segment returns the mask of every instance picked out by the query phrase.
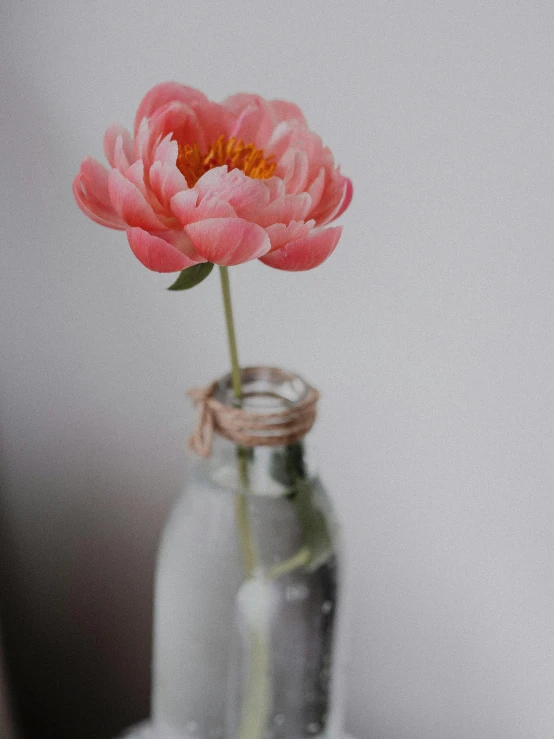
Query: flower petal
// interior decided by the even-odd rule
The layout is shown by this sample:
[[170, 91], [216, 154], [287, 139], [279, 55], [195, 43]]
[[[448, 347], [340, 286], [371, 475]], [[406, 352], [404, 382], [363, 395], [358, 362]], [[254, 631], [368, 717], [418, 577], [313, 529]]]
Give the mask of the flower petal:
[[150, 270], [163, 273], [180, 271], [198, 263], [207, 261], [196, 253], [189, 237], [182, 231], [165, 231], [150, 233], [140, 228], [129, 228], [126, 232], [131, 249], [139, 261]]
[[290, 147], [282, 157], [276, 170], [277, 176], [282, 177], [287, 193], [295, 194], [305, 190], [309, 167], [308, 155], [304, 151]]
[[227, 266], [236, 265], [259, 257], [268, 252], [271, 246], [267, 233], [259, 226], [239, 218], [213, 218], [193, 223], [185, 227], [185, 231], [190, 237], [196, 250], [207, 260], [216, 264]]
[[327, 208], [321, 211], [321, 206], [317, 214], [312, 214], [316, 221], [318, 228], [324, 226], [336, 219], [347, 207], [352, 197], [352, 182], [347, 178], [340, 176], [328, 188], [329, 197], [325, 191], [322, 201], [327, 201]]
[[133, 145], [133, 153], [132, 155], [133, 161], [140, 159], [144, 161], [148, 154], [148, 150], [150, 143], [151, 134], [148, 120], [144, 118], [135, 134]]
[[230, 136], [248, 143], [254, 143], [258, 148], [263, 148], [271, 134], [273, 129], [273, 125], [269, 111], [265, 102], [260, 98], [255, 97], [248, 106], [243, 109], [230, 132]]
[[122, 173], [126, 179], [133, 183], [147, 200], [148, 195], [144, 175], [144, 165], [142, 160], [137, 160], [124, 172]]
[[307, 236], [273, 251], [260, 259], [265, 264], [274, 268], [289, 271], [305, 271], [319, 266], [335, 249], [343, 228], [339, 226], [313, 232]]
[[118, 138], [121, 137], [121, 148], [129, 163], [132, 161], [133, 143], [130, 135], [126, 128], [120, 124], [116, 123], [112, 123], [105, 132], [104, 137], [103, 144], [105, 156], [112, 167], [117, 166], [115, 162], [115, 149]]
[[214, 218], [232, 218], [236, 217], [236, 213], [232, 207], [228, 202], [221, 200], [215, 195], [208, 194], [204, 198], [200, 199], [198, 193], [193, 189], [180, 192], [171, 199], [171, 209], [173, 213], [177, 218], [182, 226], [186, 226], [197, 221]]
[[311, 183], [307, 190], [312, 200], [312, 214], [318, 208], [325, 186], [325, 171], [324, 167], [321, 167], [317, 175]]
[[261, 226], [266, 227], [276, 223], [288, 223], [293, 220], [298, 221], [304, 221], [311, 207], [311, 199], [308, 193], [300, 193], [295, 195], [286, 195], [273, 201], [264, 208], [256, 217], [256, 222]]
[[352, 199], [353, 193], [353, 183], [349, 178], [342, 176], [343, 183], [345, 188], [345, 192], [343, 200], [341, 205], [338, 211], [334, 217], [335, 219], [341, 216], [344, 211], [348, 208]]
[[108, 171], [106, 167], [92, 157], [86, 157], [83, 161], [80, 168], [80, 173], [87, 195], [91, 196], [108, 208], [112, 208], [108, 187]]
[[234, 117], [231, 112], [222, 105], [214, 102], [191, 103], [191, 107], [194, 111], [200, 127], [203, 132], [205, 143], [209, 146], [214, 142], [222, 135], [227, 136], [233, 125]]
[[304, 126], [308, 126], [306, 120], [301, 110], [296, 104], [281, 100], [272, 100], [268, 102], [268, 106], [271, 112], [274, 122], [277, 123], [284, 121], [292, 120], [296, 121]]
[[119, 135], [115, 142], [113, 160], [114, 158], [113, 166], [121, 171], [122, 174], [125, 174], [131, 165], [132, 157], [128, 157], [124, 141], [122, 135]]
[[306, 222], [300, 221], [292, 221], [287, 225], [280, 223], [272, 224], [265, 229], [270, 239], [271, 245], [271, 252], [284, 246], [288, 243], [299, 239], [307, 235], [315, 225], [315, 221], [311, 220]]
[[183, 103], [174, 101], [167, 104], [155, 112], [148, 121], [150, 137], [147, 149], [150, 153], [169, 133], [180, 144], [197, 144], [201, 151], [205, 149], [207, 144], [203, 130], [199, 123], [194, 109]]
[[138, 107], [134, 124], [134, 129], [136, 133], [143, 118], [149, 118], [156, 111], [167, 103], [173, 101], [178, 101], [190, 105], [195, 102], [208, 102], [207, 97], [200, 91], [175, 82], [165, 82], [154, 86], [145, 96]]
[[248, 220], [257, 221], [257, 217], [269, 201], [269, 191], [262, 180], [250, 178], [237, 168], [227, 172], [227, 165], [210, 169], [199, 179], [194, 188], [202, 199], [208, 195], [228, 202], [238, 217]]
[[298, 125], [293, 121], [283, 121], [276, 126], [264, 147], [264, 152], [265, 156], [272, 155], [278, 160], [282, 157], [288, 147], [292, 145], [292, 141], [296, 135]]
[[235, 93], [224, 100], [222, 104], [224, 106], [234, 114], [237, 119], [243, 111], [259, 103], [265, 103], [264, 99], [260, 95], [249, 93]]
[[171, 198], [177, 193], [188, 190], [188, 185], [184, 177], [174, 164], [165, 164], [158, 160], [154, 162], [149, 172], [149, 181], [151, 189], [162, 206], [169, 210]]
[[178, 145], [177, 141], [173, 139], [172, 133], [169, 133], [158, 143], [154, 149], [152, 158], [154, 162], [158, 161], [163, 164], [170, 164], [175, 165], [178, 157]]
[[165, 227], [156, 216], [153, 209], [147, 202], [137, 186], [125, 177], [116, 169], [113, 169], [109, 172], [108, 181], [110, 199], [116, 211], [129, 226], [136, 226], [151, 231], [161, 230]]
[[137, 129], [134, 141], [133, 160], [142, 159], [146, 169], [150, 167], [158, 154], [157, 150], [167, 138], [174, 139], [181, 144], [197, 144], [202, 151], [205, 147], [205, 139], [203, 131], [192, 108], [185, 104], [177, 101], [173, 101], [166, 104], [155, 111], [149, 119], [143, 118]]
[[269, 195], [269, 199], [268, 202], [272, 202], [278, 198], [282, 197], [286, 194], [284, 182], [281, 178], [274, 176], [269, 178], [262, 181], [264, 185], [268, 191]]
[[102, 225], [117, 229], [124, 229], [126, 224], [115, 211], [111, 202], [108, 187], [108, 172], [104, 166], [91, 157], [87, 157], [82, 162], [80, 170], [73, 183], [73, 193], [78, 205], [83, 212], [93, 220]]
[[111, 206], [106, 206], [92, 195], [87, 192], [86, 183], [82, 174], [78, 173], [73, 182], [73, 193], [77, 204], [81, 211], [92, 220], [100, 225], [111, 228], [120, 230], [124, 230], [126, 226], [125, 222], [117, 215]]

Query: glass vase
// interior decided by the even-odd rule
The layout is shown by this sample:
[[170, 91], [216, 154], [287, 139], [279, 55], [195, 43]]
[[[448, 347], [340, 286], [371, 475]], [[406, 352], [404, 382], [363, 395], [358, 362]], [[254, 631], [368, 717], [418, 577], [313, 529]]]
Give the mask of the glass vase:
[[[155, 587], [152, 711], [154, 726], [172, 736], [188, 739], [338, 739], [341, 735], [341, 659], [338, 646], [339, 564], [339, 532], [329, 498], [318, 476], [306, 437], [276, 447], [266, 440], [248, 448], [216, 436], [211, 458], [196, 463], [185, 490], [169, 516], [160, 544]], [[308, 386], [297, 376], [286, 377], [262, 369], [243, 376], [243, 407], [269, 413], [301, 403]], [[230, 375], [217, 383], [218, 399], [234, 406]]]

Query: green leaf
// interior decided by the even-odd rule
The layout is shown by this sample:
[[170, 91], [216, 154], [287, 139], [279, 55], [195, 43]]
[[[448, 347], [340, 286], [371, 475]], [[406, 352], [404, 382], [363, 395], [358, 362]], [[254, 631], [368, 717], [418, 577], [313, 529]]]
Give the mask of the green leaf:
[[272, 456], [271, 461], [271, 474], [274, 479], [285, 486], [292, 487], [297, 479], [304, 479], [306, 475], [304, 457], [305, 452], [302, 441], [287, 445], [283, 450], [276, 450]]
[[214, 264], [209, 262], [205, 262], [190, 267], [182, 271], [177, 279], [167, 290], [185, 290], [194, 287], [208, 277], [214, 266]]
[[295, 508], [298, 519], [303, 530], [304, 545], [309, 549], [310, 557], [307, 567], [308, 571], [314, 571], [328, 558], [332, 551], [332, 537], [327, 525], [326, 517], [323, 512], [318, 508], [316, 500], [316, 493], [308, 479], [298, 479], [295, 484], [295, 492], [289, 499]]
[[305, 467], [304, 448], [302, 442], [297, 442], [286, 446], [282, 451], [276, 450], [272, 457], [271, 466], [271, 476], [283, 485], [290, 488], [288, 499], [295, 509], [297, 518], [303, 531], [303, 547], [309, 551], [309, 558], [306, 566], [309, 571], [314, 571], [331, 555], [333, 547], [333, 535], [328, 526], [327, 517], [318, 504], [318, 491], [309, 478]]

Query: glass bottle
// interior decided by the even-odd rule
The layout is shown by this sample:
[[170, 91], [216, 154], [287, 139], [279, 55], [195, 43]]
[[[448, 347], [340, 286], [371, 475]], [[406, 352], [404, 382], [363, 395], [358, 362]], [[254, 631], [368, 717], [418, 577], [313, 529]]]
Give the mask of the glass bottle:
[[[306, 437], [285, 445], [243, 447], [216, 435], [211, 458], [197, 462], [184, 493], [171, 512], [160, 543], [155, 586], [152, 710], [154, 725], [172, 737], [187, 739], [299, 739], [318, 737], [337, 739], [341, 736], [340, 683], [341, 664], [337, 636], [337, 611], [339, 594], [338, 529], [328, 496], [317, 475]], [[305, 398], [308, 387], [299, 376], [284, 376], [278, 370], [260, 368], [243, 376], [243, 408], [270, 413], [283, 408], [293, 408]], [[229, 375], [218, 382], [215, 396], [230, 407], [234, 404], [231, 379]]]

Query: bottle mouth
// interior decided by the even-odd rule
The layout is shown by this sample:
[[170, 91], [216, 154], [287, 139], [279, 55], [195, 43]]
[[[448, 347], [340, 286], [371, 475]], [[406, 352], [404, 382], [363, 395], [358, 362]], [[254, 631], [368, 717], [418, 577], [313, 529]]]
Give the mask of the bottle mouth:
[[[216, 483], [242, 493], [279, 497], [290, 492], [289, 482], [278, 477], [275, 472], [283, 464], [282, 460], [285, 449], [302, 441], [315, 422], [319, 393], [299, 375], [273, 367], [262, 366], [241, 368], [242, 397], [237, 401], [234, 394], [232, 374], [228, 374], [213, 383], [204, 392], [204, 403], [213, 433], [236, 445], [235, 450], [224, 446], [218, 446], [209, 468], [211, 477]], [[240, 451], [239, 457], [246, 462], [248, 480], [247, 489], [240, 475], [240, 467], [237, 463], [237, 446]], [[307, 474], [312, 476], [314, 471], [302, 445], [300, 452]]]
[[316, 416], [316, 409], [319, 393], [298, 375], [270, 367], [248, 367], [241, 370], [242, 394], [240, 398], [235, 397], [231, 373], [203, 389], [193, 389], [190, 393], [200, 411], [198, 424], [189, 442], [190, 447], [201, 456], [210, 456], [214, 432], [243, 447], [268, 446], [281, 446], [295, 443], [304, 437], [313, 426]]
[[240, 408], [260, 414], [266, 413], [270, 414], [284, 410], [293, 409], [304, 402], [308, 397], [310, 386], [299, 375], [272, 367], [248, 367], [241, 370], [242, 397], [239, 401], [235, 398], [231, 373], [227, 374], [215, 383], [213, 397], [222, 404], [231, 408]]

